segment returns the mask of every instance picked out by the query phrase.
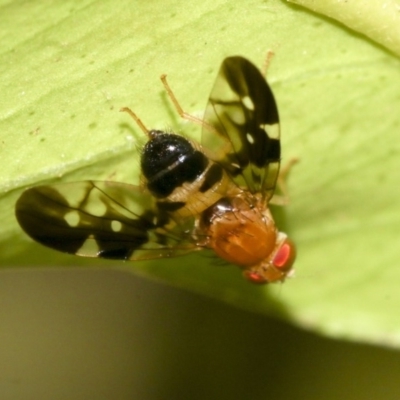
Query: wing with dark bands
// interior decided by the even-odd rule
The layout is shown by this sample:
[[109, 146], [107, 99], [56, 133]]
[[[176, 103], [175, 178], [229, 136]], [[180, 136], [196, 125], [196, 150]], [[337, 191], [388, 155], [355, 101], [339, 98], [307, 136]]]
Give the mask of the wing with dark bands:
[[216, 161], [222, 164], [238, 186], [246, 187], [253, 193], [261, 193], [263, 198], [267, 200], [272, 196], [279, 170], [280, 157], [279, 118], [276, 104], [271, 90], [261, 73], [252, 63], [242, 57], [236, 56], [227, 58], [223, 61], [210, 96], [205, 113], [205, 124], [202, 135], [202, 145], [214, 153]]
[[18, 200], [16, 206], [16, 216], [19, 223], [28, 235], [41, 244], [60, 251], [81, 256], [131, 260], [158, 258], [183, 254], [195, 249], [189, 234], [194, 223], [193, 218], [188, 218], [178, 224], [168, 218], [165, 212], [159, 210], [153, 197], [147, 192], [136, 186], [121, 183], [85, 181], [64, 184], [34, 187], [25, 191]]

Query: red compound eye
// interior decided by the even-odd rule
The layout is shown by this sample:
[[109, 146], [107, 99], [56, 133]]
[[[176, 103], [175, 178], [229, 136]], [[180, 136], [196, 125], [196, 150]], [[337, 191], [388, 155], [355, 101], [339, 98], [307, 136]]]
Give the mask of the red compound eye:
[[265, 277], [256, 272], [252, 271], [245, 271], [244, 270], [243, 275], [246, 279], [252, 283], [257, 284], [263, 284], [268, 283], [268, 282]]
[[288, 271], [291, 269], [296, 257], [296, 249], [294, 244], [290, 239], [285, 239], [285, 240], [277, 252], [272, 262], [275, 267], [282, 271]]

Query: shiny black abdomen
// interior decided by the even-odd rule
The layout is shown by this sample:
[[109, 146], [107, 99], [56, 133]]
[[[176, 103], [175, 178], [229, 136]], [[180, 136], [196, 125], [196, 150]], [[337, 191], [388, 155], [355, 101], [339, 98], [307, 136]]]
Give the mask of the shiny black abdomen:
[[192, 182], [196, 179], [206, 170], [208, 163], [206, 156], [200, 151], [195, 149], [189, 141], [183, 137], [175, 134], [171, 134], [160, 131], [150, 131], [151, 138], [146, 144], [143, 149], [141, 157], [141, 167], [143, 174], [147, 181], [147, 186], [151, 193], [158, 198], [163, 198], [167, 197], [177, 188], [186, 182]]

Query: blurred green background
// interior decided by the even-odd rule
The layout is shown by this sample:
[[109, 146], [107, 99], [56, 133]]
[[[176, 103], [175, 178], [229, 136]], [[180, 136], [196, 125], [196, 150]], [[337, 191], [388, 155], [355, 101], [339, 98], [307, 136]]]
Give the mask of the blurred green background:
[[54, 270], [37, 270], [3, 271], [0, 275], [0, 395], [1, 400], [39, 399], [46, 400], [130, 399], [153, 400], [163, 399], [220, 400], [302, 399], [315, 400], [356, 400], [375, 399], [396, 400], [400, 397], [400, 353], [387, 349], [326, 339], [300, 330], [264, 316], [248, 313], [206, 298], [146, 281], [123, 272], [104, 270]]

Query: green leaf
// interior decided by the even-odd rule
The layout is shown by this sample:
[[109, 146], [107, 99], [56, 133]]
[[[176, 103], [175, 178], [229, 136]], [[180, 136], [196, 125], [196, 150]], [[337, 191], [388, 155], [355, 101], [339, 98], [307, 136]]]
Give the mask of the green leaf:
[[[1, 201], [0, 249], [2, 266], [30, 266], [93, 265], [123, 268], [257, 312], [272, 314], [327, 335], [394, 346], [400, 346], [400, 323], [397, 318], [400, 301], [397, 236], [400, 217], [398, 203], [399, 159], [400, 143], [398, 139], [400, 99], [399, 60], [368, 38], [326, 18], [280, 1], [246, 1], [206, 0], [188, 5], [176, 0], [165, 0], [161, 8], [153, 2], [95, 1], [38, 2], [0, 2], [0, 33], [3, 45], [0, 55], [0, 137], [2, 172], [0, 179]], [[138, 149], [145, 139], [132, 120], [117, 111], [123, 106], [130, 106], [150, 128], [168, 128], [199, 136], [199, 128], [181, 122], [166, 97], [158, 78], [164, 72], [186, 112], [201, 115], [221, 61], [228, 55], [241, 54], [261, 66], [269, 48], [276, 52], [268, 70], [268, 79], [276, 95], [282, 123], [283, 163], [296, 156], [301, 160], [292, 170], [289, 182], [291, 204], [284, 209], [276, 210], [278, 225], [289, 234], [298, 246], [297, 275], [283, 285], [253, 286], [243, 280], [237, 267], [219, 265], [216, 260], [197, 253], [186, 257], [143, 263], [112, 263], [101, 260], [86, 260], [53, 252], [31, 242], [19, 229], [13, 213], [14, 203], [24, 188], [44, 181], [111, 180], [137, 183], [138, 179]]]
[[367, 1], [361, 0], [344, 1], [330, 0], [319, 1], [311, 0], [287, 0], [290, 2], [301, 5], [315, 11], [334, 19], [347, 26], [355, 31], [367, 36], [372, 40], [385, 46], [399, 56], [400, 54], [400, 3], [396, 0], [391, 0], [383, 2], [380, 0], [371, 0]]

